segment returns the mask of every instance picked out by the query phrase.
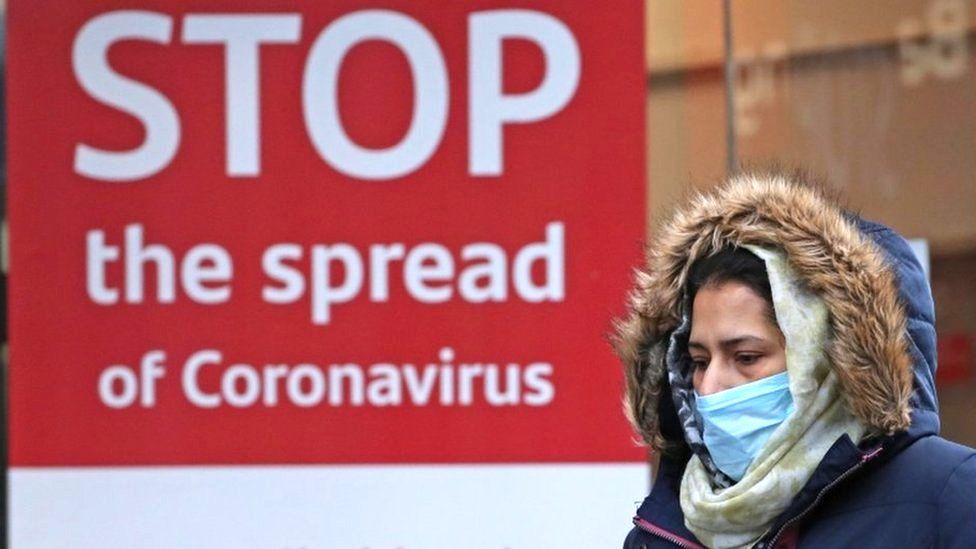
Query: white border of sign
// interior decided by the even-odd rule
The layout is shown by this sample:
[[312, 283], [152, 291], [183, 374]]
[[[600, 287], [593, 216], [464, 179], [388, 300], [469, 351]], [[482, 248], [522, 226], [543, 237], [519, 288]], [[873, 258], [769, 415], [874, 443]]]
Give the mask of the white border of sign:
[[630, 519], [649, 488], [648, 465], [637, 464], [310, 466], [63, 468], [14, 468], [9, 472], [10, 506], [10, 539], [12, 548], [132, 548], [215, 547], [297, 549], [330, 548], [372, 549], [457, 548], [619, 547], [631, 526]]

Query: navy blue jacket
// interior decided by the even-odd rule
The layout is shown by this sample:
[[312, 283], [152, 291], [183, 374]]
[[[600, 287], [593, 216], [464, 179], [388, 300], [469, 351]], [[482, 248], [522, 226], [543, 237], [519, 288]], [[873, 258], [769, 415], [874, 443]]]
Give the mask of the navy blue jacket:
[[[935, 391], [936, 343], [933, 302], [925, 275], [907, 243], [888, 227], [858, 219], [858, 228], [879, 245], [896, 273], [900, 296], [906, 308], [914, 374], [911, 425], [907, 431], [883, 439], [867, 440], [859, 448], [845, 435], [837, 440], [793, 502], [756, 547], [935, 547], [976, 548], [976, 451], [939, 437], [938, 405]], [[640, 507], [624, 545], [625, 549], [647, 549], [659, 547], [701, 547], [693, 534], [685, 527], [678, 497], [680, 482], [689, 454], [663, 455], [652, 491]], [[673, 441], [682, 437], [667, 389], [658, 403], [662, 435]]]

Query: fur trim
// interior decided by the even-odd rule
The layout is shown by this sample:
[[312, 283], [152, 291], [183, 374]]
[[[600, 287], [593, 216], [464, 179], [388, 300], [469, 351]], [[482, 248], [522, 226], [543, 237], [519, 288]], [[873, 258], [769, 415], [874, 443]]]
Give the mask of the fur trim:
[[658, 401], [666, 378], [665, 351], [669, 335], [680, 319], [681, 297], [691, 263], [724, 247], [750, 244], [778, 246], [785, 251], [791, 266], [809, 289], [822, 297], [830, 312], [832, 336], [828, 353], [850, 411], [875, 434], [891, 434], [908, 428], [912, 385], [912, 364], [908, 347], [905, 309], [899, 297], [895, 275], [882, 250], [860, 231], [839, 205], [796, 175], [780, 173], [748, 173], [736, 175], [713, 190], [696, 195], [660, 229], [648, 251], [645, 269], [636, 272], [636, 283], [629, 300], [629, 314], [615, 323], [614, 346], [625, 368], [626, 387], [625, 410], [629, 420], [646, 443], [658, 450], [663, 448], [658, 415]]

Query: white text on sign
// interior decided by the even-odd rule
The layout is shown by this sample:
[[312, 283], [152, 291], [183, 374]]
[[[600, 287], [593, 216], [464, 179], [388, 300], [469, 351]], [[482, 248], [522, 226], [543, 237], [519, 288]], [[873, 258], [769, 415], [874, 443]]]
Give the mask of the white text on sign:
[[[333, 305], [350, 302], [364, 293], [370, 302], [381, 303], [390, 300], [391, 279], [398, 270], [407, 295], [420, 303], [445, 303], [457, 297], [469, 303], [507, 302], [513, 294], [527, 303], [560, 302], [565, 299], [565, 231], [563, 222], [546, 223], [543, 241], [526, 243], [510, 257], [502, 246], [489, 242], [466, 243], [455, 255], [445, 244], [425, 242], [409, 247], [401, 242], [371, 244], [365, 252], [348, 243], [316, 244], [306, 247], [293, 243], [273, 244], [262, 253], [261, 264], [267, 281], [262, 288], [262, 300], [276, 305], [295, 303], [308, 296], [312, 324], [323, 325], [331, 323]], [[100, 305], [159, 303], [174, 303], [180, 293], [193, 302], [214, 305], [228, 302], [232, 295], [233, 261], [230, 253], [219, 244], [205, 243], [194, 245], [179, 259], [167, 245], [158, 243], [146, 244], [142, 224], [130, 224], [125, 227], [121, 245], [110, 243], [104, 230], [92, 229], [86, 235], [86, 287], [89, 300]], [[155, 269], [155, 292], [145, 290], [146, 270]], [[307, 276], [298, 265], [307, 259], [309, 266]]]
[[[338, 172], [361, 180], [386, 180], [408, 175], [423, 166], [438, 148], [443, 137], [449, 110], [449, 77], [439, 44], [422, 23], [402, 13], [388, 10], [361, 10], [339, 17], [320, 31], [307, 54], [301, 93], [305, 129], [319, 156]], [[580, 80], [580, 50], [571, 30], [553, 15], [531, 10], [491, 10], [471, 13], [468, 19], [468, 173], [473, 176], [499, 176], [503, 174], [503, 126], [540, 121], [562, 110], [574, 96]], [[103, 150], [79, 141], [74, 150], [74, 172], [101, 181], [129, 182], [150, 177], [167, 168], [178, 152], [181, 135], [179, 108], [159, 90], [117, 72], [109, 65], [108, 50], [117, 42], [136, 39], [167, 45], [173, 41], [174, 17], [157, 12], [122, 10], [100, 14], [87, 22], [74, 38], [71, 61], [76, 81], [95, 100], [137, 118], [145, 129], [144, 141], [133, 149], [122, 151]], [[230, 177], [255, 177], [261, 174], [260, 51], [262, 45], [296, 44], [302, 36], [302, 14], [187, 14], [182, 21], [182, 44], [223, 44], [225, 51], [226, 174]], [[346, 54], [357, 44], [375, 39], [397, 46], [407, 59], [413, 81], [414, 101], [410, 126], [400, 142], [382, 150], [362, 147], [351, 139], [341, 123], [338, 96], [339, 71]], [[514, 38], [530, 41], [540, 48], [546, 65], [542, 82], [532, 91], [516, 94], [502, 93], [502, 40]]]
[[[258, 366], [238, 361], [225, 365], [224, 353], [216, 349], [204, 349], [194, 352], [184, 361], [180, 375], [182, 394], [187, 402], [198, 408], [212, 409], [227, 406], [235, 408], [294, 406], [304, 408], [320, 406], [390, 407], [405, 406], [458, 406], [487, 405], [492, 407], [521, 406], [539, 407], [549, 405], [555, 397], [555, 388], [552, 381], [553, 365], [547, 362], [533, 362], [522, 365], [514, 362], [456, 362], [454, 348], [442, 347], [436, 361], [427, 364], [382, 362], [366, 365], [345, 361], [322, 366], [309, 362], [293, 364], [271, 363]], [[138, 371], [124, 364], [115, 364], [103, 370], [98, 381], [99, 400], [108, 408], [123, 409], [138, 403], [141, 408], [154, 408], [159, 400], [157, 384], [166, 374], [166, 352], [157, 348], [144, 354]], [[210, 370], [220, 371], [219, 381], [207, 383], [201, 379]]]

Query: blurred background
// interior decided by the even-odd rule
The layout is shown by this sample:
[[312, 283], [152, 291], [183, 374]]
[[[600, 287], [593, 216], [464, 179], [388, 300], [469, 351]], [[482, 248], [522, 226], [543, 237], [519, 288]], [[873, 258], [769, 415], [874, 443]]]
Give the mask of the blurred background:
[[698, 0], [653, 0], [646, 3], [648, 178], [648, 231], [690, 187], [705, 187], [723, 177], [733, 165], [775, 162], [807, 168], [845, 196], [851, 209], [896, 229], [913, 243], [922, 256], [928, 254], [939, 338], [937, 382], [940, 399], [943, 436], [970, 445], [976, 444], [976, 193], [976, 45], [976, 6], [969, 0], [870, 0], [866, 1]]
[[[976, 253], [976, 6], [972, 0], [730, 0], [647, 0], [645, 4], [647, 189], [647, 234], [689, 189], [709, 187], [738, 166], [773, 162], [807, 168], [845, 196], [851, 209], [890, 226], [910, 240], [928, 266], [936, 305], [939, 359], [937, 380], [944, 437], [976, 446]], [[6, 340], [7, 223], [3, 225], [0, 328]], [[6, 210], [6, 134], [0, 152], [0, 208]], [[7, 412], [7, 363], [4, 345], [2, 411]], [[610, 537], [624, 539], [628, 516], [621, 516], [619, 532], [610, 532]], [[4, 62], [5, 24], [0, 24], [0, 62]], [[4, 417], [1, 453], [6, 460], [7, 421]], [[6, 21], [6, 1], [0, 0], [0, 18]], [[6, 540], [6, 521], [0, 521], [0, 539]], [[0, 121], [6, 120], [6, 104], [0, 102]], [[6, 488], [0, 492], [6, 506]]]

